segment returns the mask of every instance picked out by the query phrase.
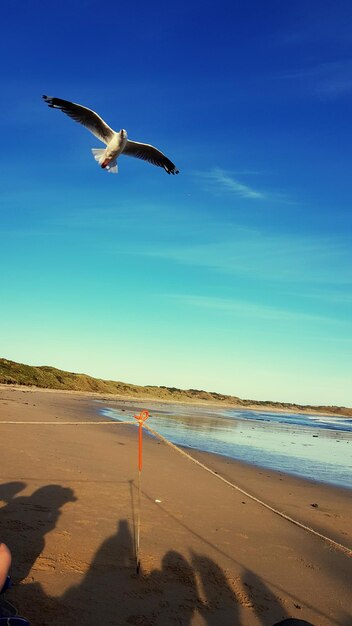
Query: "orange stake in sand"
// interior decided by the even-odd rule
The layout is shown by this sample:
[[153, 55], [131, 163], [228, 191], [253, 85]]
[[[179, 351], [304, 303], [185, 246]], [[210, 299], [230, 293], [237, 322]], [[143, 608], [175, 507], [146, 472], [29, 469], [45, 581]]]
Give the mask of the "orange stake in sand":
[[138, 467], [140, 473], [142, 469], [142, 435], [143, 425], [145, 421], [149, 418], [149, 413], [147, 410], [143, 410], [139, 415], [135, 415], [134, 418], [138, 420], [139, 428], [139, 437], [138, 458]]
[[136, 564], [137, 573], [138, 575], [140, 568], [140, 526], [141, 504], [141, 481], [142, 459], [142, 443], [143, 425], [145, 421], [149, 418], [149, 413], [147, 410], [143, 410], [139, 415], [135, 415], [134, 417], [138, 422], [139, 427], [138, 440], [139, 443], [138, 448], [138, 505], [137, 528], [136, 547], [136, 558], [137, 566]]

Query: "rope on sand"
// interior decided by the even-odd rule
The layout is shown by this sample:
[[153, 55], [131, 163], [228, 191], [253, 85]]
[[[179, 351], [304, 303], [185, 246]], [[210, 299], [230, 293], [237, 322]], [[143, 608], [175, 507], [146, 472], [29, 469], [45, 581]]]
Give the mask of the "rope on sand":
[[[310, 527], [292, 518], [283, 512], [278, 510], [231, 482], [208, 467], [174, 444], [144, 423], [144, 426], [149, 432], [188, 459], [232, 488], [238, 491], [250, 499], [254, 501], [275, 514], [310, 533], [318, 537], [332, 546], [347, 556], [352, 557], [352, 550], [330, 538], [322, 534]], [[78, 422], [66, 421], [0, 421], [0, 424], [43, 425], [69, 425], [73, 426], [78, 425], [117, 425], [135, 424], [135, 421], [110, 421], [82, 421]]]
[[333, 546], [335, 549], [340, 551], [346, 555], [352, 558], [352, 550], [328, 537], [316, 531], [312, 528], [292, 518], [283, 512], [278, 510], [231, 482], [208, 467], [158, 433], [145, 424], [144, 426], [149, 432], [188, 459], [232, 488], [240, 492], [250, 499], [254, 501], [284, 519], [312, 534], [318, 537]]
[[34, 425], [103, 425], [109, 425], [132, 424], [136, 423], [133, 421], [126, 421], [120, 422], [111, 420], [109, 421], [81, 421], [77, 422], [69, 421], [4, 421], [0, 420], [0, 425], [5, 424], [16, 424], [27, 425], [25, 424]]

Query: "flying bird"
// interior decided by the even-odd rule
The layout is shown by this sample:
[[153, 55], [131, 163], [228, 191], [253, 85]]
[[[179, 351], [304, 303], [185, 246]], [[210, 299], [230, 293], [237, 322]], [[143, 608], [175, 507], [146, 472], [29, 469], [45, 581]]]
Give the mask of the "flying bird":
[[169, 174], [178, 174], [179, 170], [175, 166], [163, 153], [153, 146], [148, 144], [132, 141], [127, 138], [127, 132], [123, 129], [117, 132], [110, 128], [102, 118], [97, 113], [90, 109], [81, 105], [72, 102], [57, 98], [43, 95], [43, 99], [47, 103], [49, 107], [59, 109], [74, 120], [87, 128], [96, 137], [106, 145], [106, 148], [98, 149], [92, 149], [93, 156], [103, 169], [114, 174], [118, 172], [117, 159], [121, 154], [138, 158], [163, 168]]

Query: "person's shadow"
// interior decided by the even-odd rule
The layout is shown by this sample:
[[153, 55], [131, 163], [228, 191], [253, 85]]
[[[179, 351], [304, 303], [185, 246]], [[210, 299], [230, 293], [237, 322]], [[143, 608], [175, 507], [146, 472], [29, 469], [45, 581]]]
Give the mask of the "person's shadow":
[[131, 578], [136, 578], [135, 573], [136, 569], [132, 537], [127, 520], [120, 520], [115, 534], [104, 541], [96, 553], [87, 573], [80, 584], [67, 590], [59, 600], [66, 617], [68, 613], [76, 620], [71, 623], [81, 623], [87, 626], [91, 624], [95, 626], [99, 623], [106, 624], [118, 624], [119, 607], [123, 602], [124, 596], [128, 601], [128, 591], [131, 585]]
[[244, 569], [242, 576], [242, 582], [253, 601], [254, 610], [263, 626], [267, 626], [269, 623], [266, 614], [269, 609], [271, 609], [275, 623], [288, 617], [288, 614], [282, 606], [279, 600], [262, 580], [251, 570]]
[[[163, 557], [160, 568], [150, 569], [147, 557], [143, 555], [141, 571], [137, 576], [133, 537], [127, 520], [120, 520], [115, 534], [108, 538], [102, 543], [81, 583], [71, 587], [60, 597], [48, 596], [39, 583], [21, 584], [22, 596], [18, 595], [18, 603], [22, 613], [36, 626], [74, 626], [81, 624], [92, 626], [99, 624], [106, 626], [163, 626], [174, 623], [183, 626], [190, 626], [196, 612], [208, 626], [245, 626], [240, 619], [239, 611], [241, 603], [224, 572], [215, 561], [206, 556], [192, 553], [190, 561], [176, 551], [169, 551]], [[265, 599], [272, 609], [273, 602], [279, 618], [285, 615], [280, 602], [255, 575], [247, 570], [243, 580], [245, 585], [253, 590], [253, 597], [258, 603]], [[268, 626], [272, 623], [267, 616], [256, 613], [263, 625]], [[300, 626], [300, 621], [283, 621], [282, 626]], [[302, 626], [312, 626], [306, 622], [302, 622]]]
[[41, 487], [29, 496], [22, 496], [16, 495], [27, 486], [22, 482], [12, 482], [0, 486], [0, 499], [7, 503], [0, 510], [1, 541], [5, 542], [10, 548], [14, 562], [13, 571], [14, 583], [19, 582], [27, 577], [35, 562], [42, 552], [45, 545], [45, 535], [55, 527], [63, 506], [69, 502], [74, 502], [76, 499], [72, 490], [58, 485], [49, 485]]
[[199, 611], [208, 626], [232, 626], [240, 624], [238, 612], [239, 602], [235, 593], [221, 568], [210, 558], [192, 553], [192, 565], [199, 575], [204, 599], [199, 608]]
[[145, 581], [149, 590], [156, 595], [159, 594], [162, 598], [159, 609], [160, 613], [155, 623], [159, 624], [181, 624], [184, 626], [191, 624], [192, 617], [196, 609], [200, 606], [201, 602], [198, 594], [195, 573], [191, 565], [184, 556], [175, 551], [168, 551], [162, 559], [161, 568], [152, 570], [148, 576], [145, 576]]
[[115, 534], [104, 541], [98, 550], [86, 574], [81, 583], [70, 588], [59, 598], [47, 597], [40, 584], [35, 583], [26, 585], [21, 611], [37, 626], [55, 626], [84, 624], [84, 626], [110, 625], [155, 626], [176, 623], [183, 626], [189, 626], [193, 614], [199, 602], [194, 572], [192, 567], [182, 555], [174, 551], [170, 551], [163, 557], [161, 567], [148, 572], [143, 568], [143, 562], [138, 576], [136, 572], [136, 561], [133, 538], [127, 520], [120, 520]]
[[26, 483], [22, 481], [13, 481], [0, 485], [0, 501], [5, 501], [3, 502], [9, 503], [13, 500], [16, 494], [24, 490], [26, 486]]
[[[204, 616], [206, 623], [212, 626], [219, 623], [240, 626], [239, 622], [234, 621], [236, 614], [236, 599], [226, 586], [226, 578], [219, 566], [210, 559], [194, 555], [193, 562], [189, 562], [184, 556], [175, 551], [168, 551], [162, 559], [161, 568], [150, 568], [147, 557], [143, 557], [139, 576], [136, 572], [136, 562], [133, 538], [127, 520], [120, 520], [115, 534], [102, 543], [81, 583], [70, 588], [60, 597], [48, 596], [39, 583], [21, 584], [17, 590], [17, 603], [21, 614], [25, 615], [34, 626], [55, 626], [84, 624], [84, 626], [95, 626], [100, 623], [106, 626], [130, 625], [135, 626], [161, 626], [174, 623], [184, 626], [189, 626], [196, 610]], [[196, 575], [200, 576], [203, 582], [203, 598], [199, 598]], [[208, 575], [214, 579], [208, 586], [207, 580]], [[216, 599], [217, 591], [222, 599], [219, 603]], [[221, 605], [226, 598], [226, 611]], [[225, 613], [228, 621], [222, 621]]]
[[[76, 626], [80, 624], [91, 626], [102, 624], [106, 626], [163, 626], [174, 623], [183, 626], [189, 626], [197, 612], [208, 626], [241, 626], [239, 611], [241, 600], [231, 586], [225, 574], [218, 564], [207, 556], [191, 553], [190, 561], [177, 551], [169, 551], [163, 557], [160, 568], [154, 566], [150, 556], [143, 555], [140, 573], [136, 573], [135, 545], [128, 521], [122, 518], [118, 523], [116, 532], [102, 543], [81, 582], [67, 589], [61, 597], [49, 596], [39, 583], [24, 581], [45, 546], [45, 535], [55, 527], [63, 505], [75, 501], [73, 490], [56, 485], [48, 485], [37, 490], [30, 496], [17, 495], [26, 485], [19, 482], [0, 486], [0, 497], [6, 504], [0, 510], [1, 539], [9, 545], [13, 553], [13, 576], [16, 581], [23, 581], [12, 592], [20, 613], [28, 618], [33, 626]], [[277, 618], [287, 617], [280, 603], [254, 574], [246, 571], [242, 582], [249, 588], [255, 588], [255, 593], [265, 597], [268, 603], [275, 603]], [[264, 625], [268, 626], [268, 621], [257, 615]]]

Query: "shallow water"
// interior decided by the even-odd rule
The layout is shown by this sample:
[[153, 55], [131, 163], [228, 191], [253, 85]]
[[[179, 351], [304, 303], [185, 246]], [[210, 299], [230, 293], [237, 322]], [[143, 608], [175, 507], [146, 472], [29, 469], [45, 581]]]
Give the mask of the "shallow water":
[[[220, 409], [156, 403], [150, 409], [151, 416], [147, 424], [174, 443], [196, 449], [219, 454], [265, 467], [332, 484], [352, 488], [352, 419], [319, 415], [235, 409]], [[108, 408], [101, 409], [102, 414], [110, 418], [124, 421], [129, 418], [126, 411]]]

